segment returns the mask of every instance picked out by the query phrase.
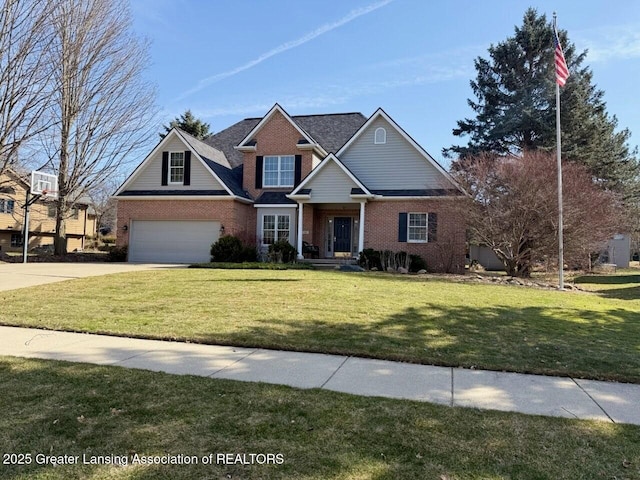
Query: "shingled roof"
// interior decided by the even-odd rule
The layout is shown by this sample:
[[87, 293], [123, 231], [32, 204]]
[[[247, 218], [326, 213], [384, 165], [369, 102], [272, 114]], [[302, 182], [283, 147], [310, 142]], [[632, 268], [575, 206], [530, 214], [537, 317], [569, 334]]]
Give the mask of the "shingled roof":
[[[337, 152], [368, 119], [361, 113], [339, 113], [337, 114], [305, 115], [291, 117], [296, 124], [317, 142], [327, 152]], [[204, 142], [218, 150], [222, 151], [233, 169], [243, 163], [243, 153], [233, 148], [241, 142], [263, 118], [247, 118], [207, 138]]]

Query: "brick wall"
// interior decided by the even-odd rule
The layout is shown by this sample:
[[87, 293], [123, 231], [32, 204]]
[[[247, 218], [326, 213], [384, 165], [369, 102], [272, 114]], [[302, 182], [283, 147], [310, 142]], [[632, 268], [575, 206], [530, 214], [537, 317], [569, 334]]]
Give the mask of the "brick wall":
[[225, 234], [246, 235], [255, 235], [256, 215], [254, 205], [248, 205], [232, 200], [204, 200], [118, 200], [117, 211], [117, 245], [125, 245], [129, 244], [129, 231], [124, 231], [124, 226], [130, 227], [130, 221], [135, 220], [213, 220], [220, 221], [225, 228]]
[[[255, 138], [257, 142], [256, 148], [256, 152], [245, 152], [244, 157], [243, 180], [243, 188], [248, 191], [253, 198], [257, 198], [265, 189], [255, 189], [256, 156], [275, 155], [302, 155], [301, 178], [303, 178], [312, 170], [312, 155], [311, 151], [297, 149], [297, 143], [302, 136], [298, 130], [279, 112], [275, 112], [264, 126], [260, 129]], [[293, 189], [277, 189], [269, 188], [268, 191], [290, 191]]]
[[[365, 209], [365, 227], [364, 248], [372, 248], [376, 250], [391, 250], [395, 252], [402, 251], [422, 256], [426, 261], [430, 271], [444, 271], [449, 270], [454, 273], [464, 273], [465, 249], [465, 226], [460, 214], [454, 207], [455, 200], [447, 199], [433, 200], [377, 201], [367, 203]], [[433, 243], [411, 243], [398, 241], [399, 214], [404, 212], [421, 213], [437, 213], [438, 217], [437, 232], [437, 241]]]

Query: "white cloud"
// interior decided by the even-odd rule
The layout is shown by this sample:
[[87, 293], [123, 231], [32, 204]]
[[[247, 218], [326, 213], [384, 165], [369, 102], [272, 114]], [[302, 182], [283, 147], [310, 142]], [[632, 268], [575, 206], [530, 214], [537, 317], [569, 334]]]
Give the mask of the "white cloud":
[[372, 12], [387, 5], [394, 0], [382, 0], [364, 7], [353, 10], [342, 18], [332, 23], [325, 24], [297, 39], [286, 42], [262, 54], [256, 58], [244, 64], [232, 69], [203, 79], [198, 82], [196, 86], [182, 93], [177, 99], [180, 100], [207, 87], [212, 84], [223, 79], [228, 78], [251, 68], [261, 63], [270, 58], [286, 51], [300, 46], [320, 36], [344, 25], [362, 16]]
[[598, 62], [605, 62], [609, 60], [627, 60], [636, 58], [640, 58], [640, 25], [637, 24], [633, 25], [607, 26], [591, 30], [576, 32], [575, 37], [575, 43], [579, 52], [584, 49], [588, 49], [587, 62], [591, 63]]

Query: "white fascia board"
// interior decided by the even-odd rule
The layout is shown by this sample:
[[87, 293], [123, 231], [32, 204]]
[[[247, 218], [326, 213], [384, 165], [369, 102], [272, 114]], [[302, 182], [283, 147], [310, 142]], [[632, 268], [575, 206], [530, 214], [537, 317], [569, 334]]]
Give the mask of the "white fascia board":
[[234, 146], [233, 148], [236, 150], [243, 152], [253, 152], [257, 151], [257, 147], [255, 145], [249, 146], [242, 146], [238, 145], [240, 146]]
[[298, 206], [296, 203], [295, 205], [289, 204], [254, 204], [254, 208], [297, 208]]

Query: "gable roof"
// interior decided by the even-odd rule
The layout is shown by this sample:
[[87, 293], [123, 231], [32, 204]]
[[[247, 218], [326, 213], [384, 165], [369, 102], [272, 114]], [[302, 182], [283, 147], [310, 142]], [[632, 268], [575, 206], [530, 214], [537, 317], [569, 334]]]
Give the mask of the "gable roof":
[[362, 193], [356, 193], [359, 195], [372, 195], [368, 189], [332, 152], [328, 156], [323, 159], [321, 163], [308, 174], [301, 182], [288, 196], [293, 197], [297, 195], [307, 195], [311, 192], [306, 187], [310, 181], [318, 175], [329, 163], [333, 162], [356, 184], [358, 189], [362, 191]]
[[340, 149], [336, 155], [339, 156], [343, 153], [353, 144], [356, 139], [360, 137], [375, 120], [382, 117], [385, 120], [410, 144], [423, 156], [425, 160], [429, 163], [447, 180], [460, 192], [464, 192], [464, 191], [448, 172], [421, 146], [394, 121], [382, 108], [378, 108], [364, 124], [360, 128]]
[[298, 125], [280, 105], [276, 103], [251, 131], [247, 133], [237, 146], [238, 148], [242, 147], [251, 146], [254, 137], [268, 122], [276, 113], [280, 113], [285, 119], [289, 121], [294, 128], [298, 131], [306, 143], [316, 146], [319, 146], [315, 140], [302, 128]]
[[126, 187], [133, 181], [144, 168], [154, 157], [164, 144], [168, 142], [171, 137], [176, 136], [194, 153], [194, 157], [201, 162], [204, 166], [223, 187], [226, 194], [244, 199], [250, 200], [250, 197], [241, 189], [241, 182], [238, 178], [237, 172], [234, 173], [224, 155], [224, 153], [205, 143], [178, 128], [172, 128], [167, 134], [144, 160], [123, 183], [114, 194], [114, 196], [126, 196], [125, 192]]
[[325, 153], [332, 152], [337, 152], [368, 119], [360, 112], [290, 116], [277, 103], [263, 118], [247, 118], [205, 139], [205, 143], [223, 152], [232, 168], [239, 166], [243, 163], [243, 153], [234, 147], [239, 146], [252, 146], [253, 137], [266, 122], [271, 115], [278, 111], [282, 113], [300, 133], [307, 145], [320, 147]]

